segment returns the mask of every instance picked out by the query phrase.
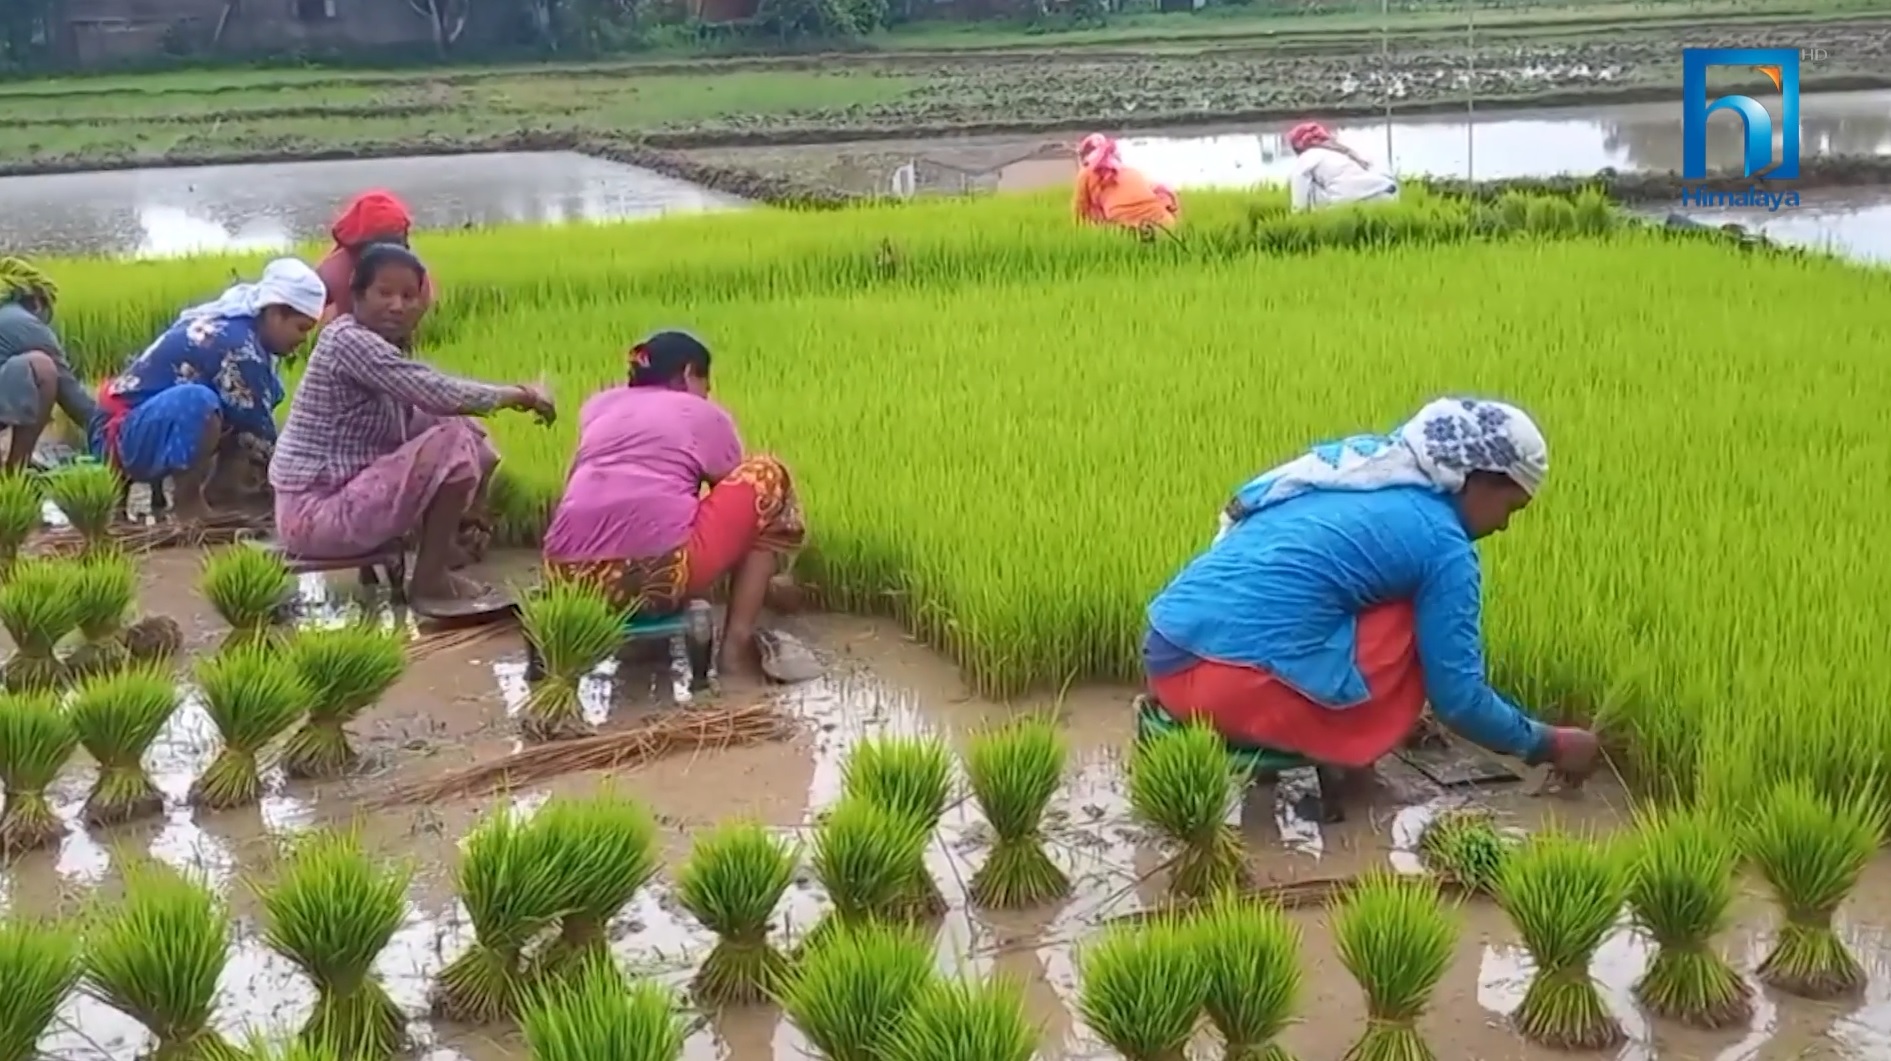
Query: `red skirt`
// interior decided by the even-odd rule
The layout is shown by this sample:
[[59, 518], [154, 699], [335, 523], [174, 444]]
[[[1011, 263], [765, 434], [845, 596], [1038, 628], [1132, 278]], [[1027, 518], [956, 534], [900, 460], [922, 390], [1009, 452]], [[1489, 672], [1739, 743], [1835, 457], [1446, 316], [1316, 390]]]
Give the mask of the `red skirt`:
[[1200, 660], [1183, 670], [1148, 680], [1150, 694], [1176, 719], [1205, 721], [1232, 744], [1296, 754], [1323, 765], [1363, 769], [1399, 747], [1421, 720], [1426, 700], [1424, 677], [1417, 653], [1414, 610], [1409, 602], [1395, 602], [1373, 608], [1357, 618], [1356, 663], [1370, 690], [1367, 702], [1339, 710], [1318, 704], [1266, 670], [1248, 666]]

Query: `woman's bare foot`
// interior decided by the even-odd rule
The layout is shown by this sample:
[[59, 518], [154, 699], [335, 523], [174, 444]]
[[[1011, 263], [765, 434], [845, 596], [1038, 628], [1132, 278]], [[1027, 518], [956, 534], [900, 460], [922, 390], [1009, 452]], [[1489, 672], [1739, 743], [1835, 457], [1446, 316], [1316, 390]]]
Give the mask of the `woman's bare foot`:
[[492, 596], [495, 592], [492, 587], [453, 572], [443, 572], [439, 579], [414, 579], [409, 588], [409, 594], [413, 599], [449, 602], [473, 601]]
[[718, 673], [721, 677], [749, 681], [761, 680], [766, 676], [762, 668], [761, 654], [753, 635], [725, 633], [717, 661]]

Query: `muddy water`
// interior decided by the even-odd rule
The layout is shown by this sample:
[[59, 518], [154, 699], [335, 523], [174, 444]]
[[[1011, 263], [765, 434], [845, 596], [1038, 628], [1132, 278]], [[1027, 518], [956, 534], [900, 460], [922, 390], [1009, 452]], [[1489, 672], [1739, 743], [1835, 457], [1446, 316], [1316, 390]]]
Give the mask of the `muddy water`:
[[101, 253], [158, 256], [227, 249], [277, 250], [301, 240], [323, 237], [343, 203], [362, 190], [379, 186], [397, 192], [415, 210], [420, 227], [435, 228], [522, 223], [617, 220], [737, 206], [740, 200], [649, 171], [572, 153], [533, 153], [117, 171], [0, 179], [0, 213], [8, 218], [8, 248], [43, 254]]
[[[516, 635], [501, 630], [482, 643], [424, 658], [357, 729], [371, 757], [370, 775], [349, 784], [291, 786], [276, 778], [261, 810], [198, 816], [180, 798], [215, 744], [199, 710], [182, 711], [151, 760], [174, 809], [156, 825], [85, 834], [75, 825], [60, 849], [23, 858], [0, 877], [0, 902], [19, 912], [77, 911], [95, 888], [111, 893], [113, 860], [138, 851], [205, 872], [232, 900], [238, 936], [220, 993], [218, 1024], [230, 1033], [290, 1034], [307, 1015], [312, 991], [291, 967], [259, 943], [250, 881], [267, 878], [273, 835], [352, 819], [356, 796], [391, 781], [417, 781], [514, 748], [507, 721], [522, 696]], [[928, 862], [953, 909], [936, 934], [942, 969], [1011, 974], [1026, 983], [1047, 1059], [1109, 1057], [1072, 1015], [1076, 984], [1072, 943], [1102, 923], [1160, 901], [1163, 854], [1132, 823], [1122, 791], [1120, 754], [1130, 737], [1125, 689], [1076, 689], [1062, 704], [1075, 762], [1049, 822], [1053, 852], [1076, 883], [1074, 898], [1053, 910], [996, 916], [969, 911], [964, 888], [987, 843], [981, 821], [968, 805], [950, 811]], [[1041, 704], [997, 705], [969, 696], [950, 667], [886, 623], [842, 617], [814, 617], [792, 625], [830, 661], [827, 677], [773, 695], [806, 723], [795, 740], [657, 761], [616, 779], [649, 803], [663, 825], [666, 862], [676, 865], [695, 830], [739, 814], [796, 835], [838, 791], [842, 758], [862, 736], [881, 731], [933, 731], [955, 738], [980, 721]], [[1594, 970], [1631, 1038], [1623, 1058], [1883, 1058], [1891, 1048], [1891, 951], [1880, 926], [1891, 923], [1891, 865], [1880, 864], [1846, 913], [1848, 938], [1873, 972], [1872, 988], [1861, 1002], [1822, 1007], [1766, 994], [1750, 1027], [1711, 1036], [1643, 1020], [1629, 990], [1648, 957], [1636, 938], [1621, 931], [1599, 953]], [[515, 1037], [504, 1031], [429, 1025], [423, 1018], [430, 981], [470, 938], [449, 883], [456, 841], [493, 800], [483, 796], [376, 814], [360, 825], [379, 851], [417, 863], [409, 917], [377, 966], [432, 1059], [507, 1061], [524, 1056]], [[1255, 873], [1267, 883], [1345, 876], [1371, 866], [1416, 867], [1412, 849], [1424, 821], [1450, 800], [1413, 773], [1387, 770], [1371, 804], [1339, 826], [1320, 826], [1299, 813], [1293, 786], [1258, 790], [1238, 812]], [[1440, 1057], [1537, 1059], [1552, 1056], [1520, 1043], [1503, 1022], [1520, 998], [1530, 970], [1502, 916], [1486, 903], [1465, 906], [1458, 956], [1424, 1027]], [[1337, 1058], [1361, 1025], [1359, 990], [1340, 965], [1319, 911], [1303, 911], [1306, 1016], [1287, 1038], [1299, 1057]], [[614, 950], [628, 967], [679, 985], [711, 941], [675, 904], [660, 877], [613, 925]], [[804, 1041], [770, 1009], [722, 1013], [692, 1034], [688, 1058], [750, 1061], [805, 1054]], [[53, 1057], [129, 1059], [147, 1042], [137, 1024], [91, 1000], [73, 999], [46, 1047]], [[154, 554], [143, 573], [145, 608], [179, 617], [199, 651], [215, 644], [218, 624], [190, 588], [197, 560], [185, 552]], [[680, 662], [632, 668], [586, 689], [591, 712], [621, 716], [669, 708], [689, 698]], [[1482, 799], [1526, 829], [1549, 815], [1595, 828], [1609, 828], [1627, 813], [1623, 793], [1603, 785], [1571, 803], [1492, 789]], [[823, 909], [819, 888], [804, 874], [778, 912], [779, 928], [789, 938], [813, 923]], [[1745, 968], [1756, 964], [1766, 948], [1767, 906], [1752, 898], [1729, 945]], [[311, 621], [334, 621], [357, 606], [351, 592], [310, 577], [303, 584]], [[598, 779], [576, 775], [513, 795], [530, 806], [554, 791], [584, 791]], [[89, 779], [75, 766], [59, 788], [61, 810], [73, 816]]]

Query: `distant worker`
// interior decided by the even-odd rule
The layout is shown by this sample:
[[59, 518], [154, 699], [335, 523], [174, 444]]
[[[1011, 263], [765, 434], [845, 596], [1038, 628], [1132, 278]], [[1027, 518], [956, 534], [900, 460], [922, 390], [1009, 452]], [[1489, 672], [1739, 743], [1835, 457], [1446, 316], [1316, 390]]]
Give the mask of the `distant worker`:
[[[334, 246], [316, 268], [327, 288], [330, 308], [323, 321], [352, 312], [353, 300], [350, 288], [355, 267], [364, 248], [374, 245], [410, 246], [413, 218], [405, 204], [391, 192], [376, 189], [361, 193], [347, 205], [330, 230]], [[435, 294], [430, 275], [424, 294], [430, 303]]]
[[1091, 134], [1082, 141], [1078, 149], [1079, 166], [1073, 197], [1073, 210], [1079, 222], [1117, 225], [1147, 231], [1172, 228], [1179, 216], [1179, 203], [1175, 193], [1165, 186], [1154, 183], [1139, 171], [1124, 164], [1116, 140], [1102, 134]]
[[8, 431], [8, 448], [4, 468], [14, 472], [28, 466], [57, 405], [81, 428], [87, 427], [97, 410], [89, 391], [77, 378], [51, 324], [58, 289], [52, 280], [29, 262], [12, 256], [0, 259], [0, 427]]
[[1399, 193], [1399, 183], [1355, 151], [1336, 140], [1325, 126], [1313, 121], [1296, 125], [1289, 134], [1289, 145], [1296, 155], [1290, 180], [1291, 208], [1298, 211], [1348, 204], [1397, 200]]
[[1149, 605], [1143, 651], [1148, 693], [1139, 708], [1159, 728], [1197, 719], [1211, 725], [1235, 748], [1300, 758], [1340, 771], [1367, 769], [1417, 732], [1427, 702], [1443, 725], [1495, 752], [1555, 766], [1567, 779], [1581, 780], [1598, 765], [1598, 740], [1589, 730], [1542, 725], [1493, 690], [1487, 679], [1481, 627], [1481, 573], [1475, 541], [1504, 529], [1541, 488], [1549, 467], [1545, 438], [1523, 410], [1498, 402], [1448, 398], [1433, 401], [1390, 436], [1358, 436], [1324, 445], [1245, 484], [1225, 509], [1215, 543], [1185, 566]]

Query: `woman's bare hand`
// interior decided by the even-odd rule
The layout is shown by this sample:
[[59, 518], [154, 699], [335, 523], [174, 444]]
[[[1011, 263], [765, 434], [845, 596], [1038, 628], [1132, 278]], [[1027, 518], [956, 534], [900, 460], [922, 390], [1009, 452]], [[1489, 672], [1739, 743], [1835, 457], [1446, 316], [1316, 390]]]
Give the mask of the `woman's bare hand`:
[[556, 408], [548, 388], [541, 384], [518, 385], [510, 389], [507, 403], [508, 407], [532, 413], [536, 421], [542, 425], [549, 425], [556, 421]]

